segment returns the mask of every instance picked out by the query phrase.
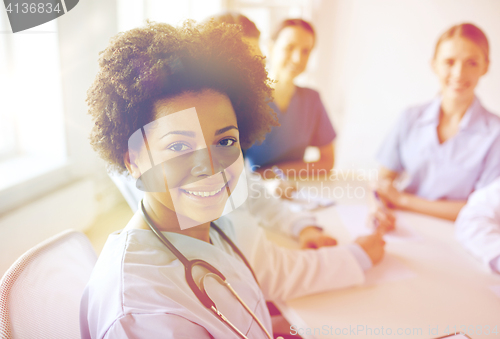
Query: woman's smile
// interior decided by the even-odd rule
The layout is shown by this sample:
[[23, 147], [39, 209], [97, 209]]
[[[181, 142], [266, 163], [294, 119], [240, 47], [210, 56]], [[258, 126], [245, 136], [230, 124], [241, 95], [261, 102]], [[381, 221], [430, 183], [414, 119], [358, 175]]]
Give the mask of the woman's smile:
[[225, 204], [227, 197], [228, 199], [227, 188], [231, 186], [232, 180], [228, 180], [228, 182], [224, 182], [222, 174], [220, 173], [215, 175], [198, 181], [193, 185], [193, 184], [178, 188], [182, 196], [186, 197], [195, 203], [201, 204], [205, 207], [214, 207], [221, 203]]
[[217, 194], [223, 189], [225, 185], [224, 186], [218, 189], [213, 191], [201, 190], [198, 191], [184, 190], [183, 191], [195, 196], [206, 197], [213, 196]]

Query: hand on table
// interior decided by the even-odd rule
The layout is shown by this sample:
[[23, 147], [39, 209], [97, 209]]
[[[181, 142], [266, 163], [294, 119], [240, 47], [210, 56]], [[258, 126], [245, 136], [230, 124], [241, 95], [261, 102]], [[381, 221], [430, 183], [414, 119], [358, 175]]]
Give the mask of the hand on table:
[[302, 249], [315, 249], [326, 246], [333, 246], [337, 245], [337, 240], [323, 233], [323, 231], [313, 226], [308, 226], [301, 231], [299, 235], [299, 239], [300, 245]]
[[388, 180], [382, 180], [377, 183], [375, 188], [375, 192], [383, 205], [388, 208], [395, 208], [400, 207], [401, 200], [403, 196], [403, 194], [395, 188], [392, 181]]
[[379, 206], [374, 212], [369, 215], [368, 221], [375, 229], [383, 234], [391, 231], [395, 229], [396, 219], [394, 215], [391, 211], [384, 207]]
[[358, 237], [355, 241], [366, 253], [369, 257], [373, 265], [374, 265], [381, 261], [384, 255], [384, 250], [385, 242], [382, 237], [382, 232], [376, 232], [370, 235]]

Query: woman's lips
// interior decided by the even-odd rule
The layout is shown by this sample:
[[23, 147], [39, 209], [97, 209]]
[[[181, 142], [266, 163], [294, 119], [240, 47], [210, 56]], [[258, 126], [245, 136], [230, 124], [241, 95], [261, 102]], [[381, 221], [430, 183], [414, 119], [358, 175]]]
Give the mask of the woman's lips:
[[217, 205], [225, 201], [224, 200], [228, 198], [227, 189], [228, 184], [225, 184], [217, 189], [206, 190], [196, 189], [187, 190], [182, 188], [178, 188], [182, 195], [189, 199], [193, 202], [197, 203], [206, 207]]
[[179, 188], [182, 190], [192, 195], [203, 197], [206, 197], [213, 196], [219, 193], [226, 185], [222, 185], [224, 186], [217, 188], [204, 187], [187, 189], [185, 188]]
[[447, 86], [451, 89], [456, 91], [460, 91], [465, 90], [470, 87], [468, 82], [448, 82]]

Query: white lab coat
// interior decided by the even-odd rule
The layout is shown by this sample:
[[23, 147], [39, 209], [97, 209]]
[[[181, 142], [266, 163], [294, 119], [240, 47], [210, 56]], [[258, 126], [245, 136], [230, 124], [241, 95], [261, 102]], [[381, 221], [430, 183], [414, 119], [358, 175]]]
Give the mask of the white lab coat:
[[[456, 237], [466, 249], [491, 269], [491, 264], [499, 265], [498, 258], [500, 255], [500, 177], [491, 184], [473, 193], [469, 198], [466, 205], [462, 209], [455, 223], [455, 231]], [[498, 263], [492, 263], [493, 260]], [[500, 266], [495, 269], [499, 270]]]
[[[186, 282], [183, 265], [156, 237], [150, 230], [134, 229], [115, 232], [110, 235], [96, 265], [82, 298], [80, 317], [82, 339], [154, 338], [238, 338], [234, 333], [199, 301]], [[203, 259], [221, 271], [231, 285], [264, 325], [268, 332], [272, 334], [272, 326], [264, 297], [250, 271], [239, 257], [214, 229], [210, 229], [210, 237], [213, 245], [181, 234], [163, 232], [164, 234], [184, 256], [190, 259]], [[263, 331], [229, 291], [210, 276], [204, 279], [205, 289], [218, 308], [236, 327], [250, 338], [267, 338]], [[234, 242], [234, 231], [229, 221], [222, 218], [215, 222]], [[198, 282], [206, 271], [198, 268], [193, 271], [194, 279]]]
[[264, 185], [256, 177], [249, 177], [249, 198], [245, 204], [224, 217], [232, 221], [235, 228], [237, 243], [253, 268], [267, 300], [282, 301], [307, 295], [358, 285], [364, 283], [364, 274], [362, 268], [347, 246], [324, 247], [316, 250], [293, 250], [281, 247], [267, 239], [263, 228], [258, 225], [290, 235], [294, 235], [302, 227], [315, 224], [315, 217], [309, 212], [296, 213], [290, 210], [290, 202], [278, 199], [266, 194]]
[[[230, 220], [234, 226], [236, 243], [248, 260], [256, 275], [262, 290], [267, 300], [282, 301], [306, 295], [359, 285], [364, 282], [364, 273], [359, 263], [347, 246], [326, 247], [315, 250], [294, 250], [283, 248], [268, 240], [262, 227], [292, 236], [296, 236], [304, 226], [315, 225], [316, 219], [311, 212], [295, 212], [291, 210], [291, 204], [283, 199], [276, 198], [266, 193], [266, 189], [262, 179], [255, 175], [248, 174], [249, 197], [245, 203], [234, 211], [221, 218]], [[136, 209], [144, 193], [135, 188], [135, 182], [125, 177], [112, 176], [113, 180], [123, 193], [132, 209]]]

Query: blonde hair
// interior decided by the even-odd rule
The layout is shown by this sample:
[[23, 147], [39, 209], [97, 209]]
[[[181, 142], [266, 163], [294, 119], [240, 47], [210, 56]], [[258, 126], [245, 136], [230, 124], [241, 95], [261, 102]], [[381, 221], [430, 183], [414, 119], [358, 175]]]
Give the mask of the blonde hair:
[[434, 54], [435, 59], [440, 45], [440, 44], [446, 40], [450, 39], [454, 37], [462, 37], [467, 39], [473, 42], [480, 48], [483, 53], [485, 57], [485, 61], [489, 64], [489, 43], [487, 38], [484, 32], [479, 28], [473, 24], [469, 23], [464, 23], [457, 25], [453, 26], [444, 32], [439, 38], [436, 44]]

